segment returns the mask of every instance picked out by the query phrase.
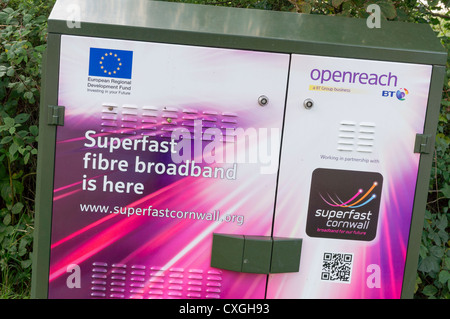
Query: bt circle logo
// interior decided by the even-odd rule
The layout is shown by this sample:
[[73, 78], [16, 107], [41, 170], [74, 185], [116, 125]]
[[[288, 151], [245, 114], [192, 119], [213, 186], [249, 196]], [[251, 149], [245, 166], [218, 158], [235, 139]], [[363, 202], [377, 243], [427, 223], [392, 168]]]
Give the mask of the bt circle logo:
[[408, 96], [409, 92], [406, 88], [402, 88], [398, 90], [397, 89], [396, 96], [400, 101], [404, 101], [407, 94]]

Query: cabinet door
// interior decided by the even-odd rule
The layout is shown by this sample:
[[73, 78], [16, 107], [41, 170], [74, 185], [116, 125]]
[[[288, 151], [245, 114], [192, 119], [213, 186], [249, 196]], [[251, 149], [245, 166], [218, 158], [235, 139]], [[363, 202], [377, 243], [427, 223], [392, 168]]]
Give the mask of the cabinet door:
[[210, 268], [212, 233], [271, 236], [279, 152], [288, 72], [289, 55], [211, 48], [68, 36], [62, 36], [60, 58], [59, 105], [65, 106], [65, 123], [57, 131], [51, 254], [49, 281], [49, 298], [264, 298], [267, 275], [245, 274]]
[[274, 225], [274, 236], [303, 238], [300, 269], [298, 273], [269, 275], [267, 298], [400, 298], [419, 160], [419, 154], [414, 153], [415, 135], [423, 131], [431, 72], [431, 66], [315, 56], [293, 55], [289, 82]]

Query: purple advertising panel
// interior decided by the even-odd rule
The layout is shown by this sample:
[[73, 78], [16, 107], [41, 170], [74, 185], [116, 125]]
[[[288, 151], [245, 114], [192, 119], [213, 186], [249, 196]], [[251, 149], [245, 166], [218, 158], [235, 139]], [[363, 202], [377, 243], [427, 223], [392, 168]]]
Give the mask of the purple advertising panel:
[[[414, 152], [416, 134], [423, 133], [432, 66], [401, 63], [201, 47], [62, 35], [61, 40], [58, 104], [65, 107], [64, 125], [57, 128], [49, 281], [49, 298], [256, 298], [399, 298], [401, 294], [420, 155]], [[252, 274], [211, 267], [212, 238], [215, 233], [231, 235], [266, 236], [302, 239], [299, 271], [290, 273]]]
[[58, 103], [65, 107], [65, 124], [57, 129], [49, 284], [49, 298], [264, 298], [267, 276], [262, 274], [244, 274], [210, 267], [212, 233], [271, 236], [278, 164], [288, 71], [289, 55], [268, 53], [70, 36], [62, 35], [61, 40], [60, 73]]
[[273, 236], [303, 238], [300, 272], [287, 274], [270, 274], [267, 298], [400, 298], [409, 236], [420, 154], [414, 153], [415, 135], [423, 132], [431, 73], [431, 66], [376, 61], [297, 55], [292, 55], [278, 184]]

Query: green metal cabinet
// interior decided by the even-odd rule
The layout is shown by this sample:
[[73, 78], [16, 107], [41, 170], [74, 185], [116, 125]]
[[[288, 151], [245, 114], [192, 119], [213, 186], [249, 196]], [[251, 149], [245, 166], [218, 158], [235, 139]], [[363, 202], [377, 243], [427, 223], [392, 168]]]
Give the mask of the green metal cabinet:
[[[381, 28], [369, 29], [363, 19], [323, 16], [140, 0], [57, 0], [48, 21], [48, 47], [45, 55], [40, 114], [40, 132], [32, 287], [32, 298], [411, 298], [414, 287], [436, 128], [447, 54], [428, 25], [383, 21]], [[200, 152], [210, 149], [214, 140], [216, 150], [237, 145], [255, 130], [257, 160], [218, 162], [192, 160], [176, 162], [174, 134], [178, 128], [194, 135], [192, 143], [200, 140]], [[195, 120], [203, 125], [197, 132]]]

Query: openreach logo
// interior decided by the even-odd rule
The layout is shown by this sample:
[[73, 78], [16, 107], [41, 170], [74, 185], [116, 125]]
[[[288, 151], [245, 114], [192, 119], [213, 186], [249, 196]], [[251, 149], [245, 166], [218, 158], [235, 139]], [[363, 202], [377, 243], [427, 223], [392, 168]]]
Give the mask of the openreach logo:
[[381, 97], [396, 98], [401, 101], [405, 101], [407, 96], [410, 92], [405, 88], [399, 88], [401, 89], [391, 91], [387, 90], [383, 90], [381, 94], [383, 96]]
[[363, 85], [380, 86], [397, 87], [398, 78], [397, 76], [391, 72], [381, 74], [375, 73], [361, 72], [342, 70], [314, 69], [312, 69], [310, 73], [310, 78], [311, 80], [320, 82], [320, 84], [329, 83], [357, 84]]

